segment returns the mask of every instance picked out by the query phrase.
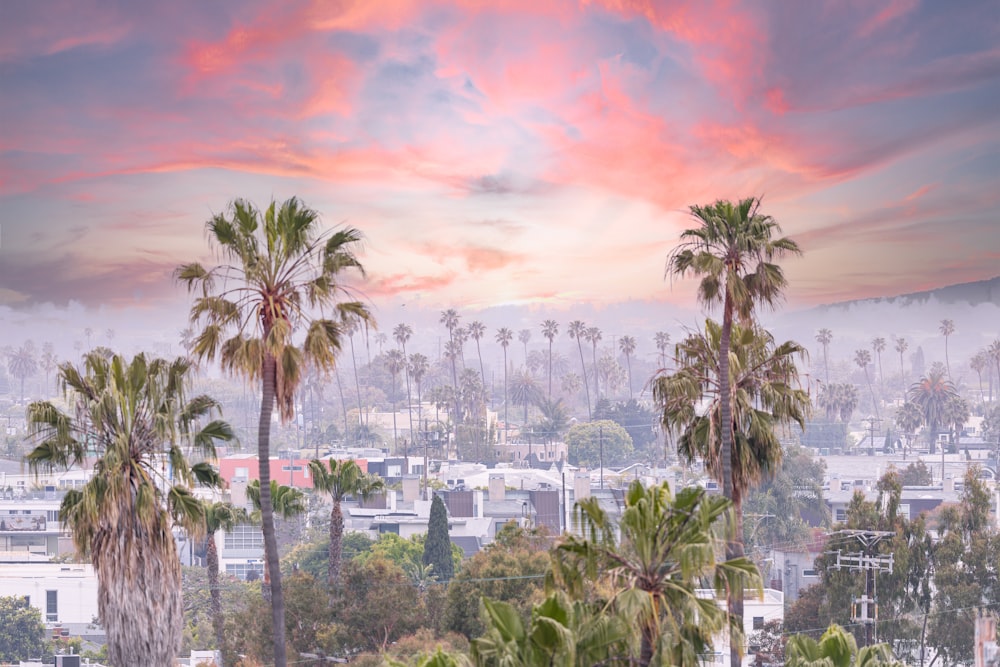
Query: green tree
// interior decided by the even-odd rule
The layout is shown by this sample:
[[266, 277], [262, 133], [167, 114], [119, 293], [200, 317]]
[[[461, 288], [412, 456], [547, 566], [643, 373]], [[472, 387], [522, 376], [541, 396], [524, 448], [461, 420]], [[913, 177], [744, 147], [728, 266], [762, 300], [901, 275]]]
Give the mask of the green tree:
[[[374, 650], [383, 653], [395, 641], [421, 627], [426, 614], [419, 592], [411, 583], [402, 569], [393, 563], [380, 559], [372, 559], [363, 562], [357, 560], [346, 563], [344, 568], [342, 604], [335, 614], [337, 630], [337, 642], [341, 651], [355, 653], [360, 650]], [[338, 646], [328, 646], [330, 650]]]
[[[721, 200], [706, 206], [692, 206], [690, 210], [699, 227], [682, 232], [681, 242], [668, 259], [666, 274], [673, 276], [693, 275], [701, 278], [698, 290], [698, 300], [707, 306], [722, 305], [722, 323], [720, 333], [720, 366], [719, 371], [721, 424], [725, 425], [720, 434], [721, 483], [724, 496], [733, 500], [735, 491], [732, 465], [734, 436], [731, 399], [730, 344], [734, 320], [749, 326], [758, 306], [773, 306], [781, 299], [787, 283], [782, 268], [773, 261], [789, 254], [800, 255], [798, 244], [785, 237], [774, 237], [782, 231], [775, 219], [760, 212], [760, 200], [747, 197], [736, 204]], [[742, 546], [737, 534], [727, 547], [727, 558], [736, 558], [742, 554]], [[730, 598], [730, 611], [742, 621], [742, 599], [737, 595]], [[739, 664], [739, 644], [731, 641], [731, 664]]]
[[911, 463], [904, 469], [900, 472], [900, 481], [903, 486], [930, 486], [933, 482], [931, 471], [923, 461], [919, 460]]
[[191, 492], [193, 484], [219, 486], [220, 476], [207, 461], [190, 465], [185, 455], [189, 451], [210, 459], [215, 457], [214, 442], [233, 440], [232, 429], [220, 420], [202, 423], [220, 410], [216, 400], [202, 394], [189, 400], [185, 394], [191, 363], [183, 358], [169, 361], [137, 355], [130, 362], [117, 354], [108, 359], [95, 352], [86, 353], [82, 370], [68, 363], [60, 365], [59, 378], [66, 392], [67, 412], [49, 401], [31, 403], [27, 409], [28, 435], [35, 448], [26, 456], [32, 471], [93, 464], [94, 475], [84, 487], [67, 492], [60, 507], [60, 519], [68, 525], [77, 551], [90, 557], [98, 578], [98, 610], [108, 638], [108, 654], [112, 664], [172, 665], [179, 644], [183, 625], [180, 564], [172, 531], [176, 522], [193, 537], [204, 533], [204, 508]]
[[332, 502], [329, 532], [328, 584], [332, 587], [338, 586], [342, 559], [342, 545], [344, 533], [344, 521], [341, 504], [347, 496], [358, 496], [364, 500], [385, 489], [384, 483], [377, 475], [367, 474], [352, 458], [341, 462], [331, 457], [325, 466], [321, 460], [314, 460], [309, 463], [315, 489], [330, 496]]
[[440, 496], [435, 495], [432, 502], [428, 526], [427, 538], [424, 547], [424, 551], [422, 560], [423, 564], [433, 566], [433, 574], [439, 581], [446, 582], [451, 580], [454, 575], [454, 563], [452, 559], [452, 550], [449, 534], [447, 510]]
[[609, 419], [621, 425], [628, 433], [636, 450], [641, 452], [650, 459], [661, 458], [648, 448], [656, 442], [656, 431], [654, 427], [656, 419], [652, 409], [634, 399], [628, 401], [615, 403], [603, 414], [598, 417]]
[[634, 448], [631, 436], [620, 424], [610, 420], [598, 420], [593, 422], [577, 423], [570, 427], [566, 435], [569, 462], [573, 465], [592, 468], [602, 465], [602, 451], [604, 466], [619, 465], [629, 460]]
[[[273, 511], [274, 515], [283, 519], [289, 519], [305, 513], [306, 509], [305, 496], [301, 490], [291, 487], [278, 484], [276, 480], [271, 480], [269, 485]], [[250, 516], [250, 521], [260, 525], [262, 516], [261, 485], [259, 480], [253, 480], [247, 485], [246, 494], [254, 510]], [[265, 549], [264, 560], [264, 574], [261, 584], [261, 590], [265, 600], [272, 601], [273, 588], [267, 552]]]
[[[261, 486], [261, 514], [266, 558], [269, 567], [275, 666], [286, 665], [284, 607], [278, 549], [274, 526], [274, 511], [270, 490], [270, 438], [272, 415], [276, 403], [281, 421], [287, 423], [293, 418], [296, 393], [307, 363], [327, 371], [333, 369], [347, 323], [371, 322], [370, 312], [362, 302], [343, 296], [352, 294], [343, 280], [350, 271], [365, 274], [355, 251], [361, 240], [360, 231], [349, 227], [320, 232], [319, 214], [292, 197], [279, 206], [273, 201], [263, 212], [244, 199], [231, 201], [227, 214], [215, 214], [205, 227], [224, 264], [208, 269], [196, 262], [179, 267], [175, 276], [199, 294], [191, 311], [191, 326], [202, 327], [194, 342], [193, 353], [199, 359], [221, 358], [223, 370], [261, 382], [261, 399], [258, 426], [258, 457]], [[300, 345], [292, 341], [299, 328], [306, 330]]]
[[40, 611], [29, 604], [26, 598], [17, 596], [2, 596], [0, 600], [0, 663], [14, 663], [41, 656], [46, 648], [45, 629]]
[[[574, 320], [569, 323], [567, 332], [570, 338], [577, 340], [579, 354], [581, 363], [581, 379], [586, 393], [586, 397], [588, 413], [588, 420], [593, 420], [593, 415], [591, 405], [591, 399], [589, 393], [589, 386], [587, 380], [587, 373], [582, 350], [582, 340], [586, 338], [588, 329], [583, 321], [579, 320]], [[594, 371], [596, 375], [596, 366]]]
[[686, 488], [674, 495], [667, 484], [646, 488], [637, 480], [626, 490], [621, 518], [615, 524], [594, 497], [577, 502], [578, 516], [582, 526], [581, 535], [566, 534], [553, 550], [553, 579], [575, 599], [588, 599], [606, 583], [612, 591], [606, 603], [610, 612], [621, 615], [639, 636], [640, 651], [633, 657], [639, 665], [662, 664], [695, 664], [712, 644], [713, 637], [729, 625], [734, 641], [742, 642], [740, 626], [712, 598], [699, 595], [697, 589], [708, 581], [716, 591], [760, 585], [756, 567], [743, 557], [719, 562], [715, 554], [722, 548], [718, 523], [731, 508], [730, 500], [708, 494], [701, 488]]
[[[231, 503], [223, 502], [214, 502], [210, 503], [203, 501], [205, 522], [206, 542], [206, 564], [211, 602], [211, 613], [213, 630], [215, 634], [216, 646], [221, 650], [224, 645], [224, 621], [222, 603], [222, 593], [219, 578], [219, 556], [214, 534], [220, 530], [231, 531], [235, 525], [248, 519], [245, 509], [234, 507]], [[218, 667], [223, 667], [228, 661], [229, 656], [223, 655], [222, 664]]]

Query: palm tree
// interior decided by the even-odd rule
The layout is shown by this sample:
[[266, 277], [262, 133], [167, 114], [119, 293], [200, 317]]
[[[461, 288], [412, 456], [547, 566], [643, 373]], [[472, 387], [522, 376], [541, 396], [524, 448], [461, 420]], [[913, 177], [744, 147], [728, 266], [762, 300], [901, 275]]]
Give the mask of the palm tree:
[[660, 366], [665, 368], [666, 364], [667, 349], [668, 351], [670, 340], [670, 336], [668, 332], [659, 331], [654, 334], [654, 342], [657, 350], [658, 350], [660, 358]]
[[72, 466], [93, 467], [94, 474], [83, 488], [68, 491], [59, 509], [60, 518], [69, 528], [78, 553], [89, 556], [98, 577], [98, 614], [106, 633], [109, 661], [116, 665], [172, 665], [180, 645], [183, 622], [180, 564], [172, 530], [176, 521], [192, 539], [204, 533], [204, 508], [191, 492], [192, 485], [218, 486], [221, 482], [216, 470], [206, 462], [190, 465], [186, 458], [187, 451], [211, 459], [215, 456], [214, 442], [234, 439], [229, 425], [217, 420], [203, 423], [220, 410], [217, 401], [204, 395], [188, 399], [186, 391], [191, 363], [181, 357], [171, 362], [138, 355], [129, 361], [115, 354], [110, 360], [92, 352], [85, 354], [82, 370], [67, 362], [59, 366], [59, 378], [69, 404], [66, 411], [47, 401], [31, 403], [27, 409], [28, 434], [35, 447], [26, 458], [34, 472]]
[[777, 431], [778, 427], [794, 423], [803, 428], [810, 408], [810, 399], [807, 391], [793, 388], [798, 379], [796, 359], [805, 359], [806, 349], [794, 342], [776, 344], [771, 334], [755, 326], [744, 327], [734, 323], [729, 348], [729, 380], [732, 422], [726, 429], [722, 425], [721, 325], [708, 319], [703, 333], [693, 334], [678, 345], [678, 369], [674, 374], [655, 378], [653, 386], [653, 397], [662, 408], [662, 423], [666, 431], [679, 432], [677, 443], [679, 455], [691, 462], [701, 458], [716, 479], [721, 479], [724, 451], [721, 446], [721, 434], [728, 431], [734, 435], [733, 446], [729, 452], [732, 475], [735, 541], [741, 541], [737, 552], [742, 552], [743, 518], [743, 500], [750, 489], [777, 467], [782, 459], [782, 450]]
[[[411, 393], [409, 365], [407, 361], [406, 344], [410, 339], [412, 335], [412, 329], [408, 324], [400, 323], [393, 329], [393, 335], [396, 342], [400, 345], [403, 356], [403, 368], [405, 375], [407, 394], [407, 410], [409, 421], [409, 428], [410, 438], [412, 441], [415, 432], [413, 428], [412, 411], [412, 397]], [[380, 354], [382, 354], [382, 346], [380, 342]]]
[[367, 416], [362, 404], [362, 400], [354, 341], [354, 335], [359, 331], [359, 326], [357, 322], [350, 321], [345, 324], [344, 331], [348, 335], [351, 351], [352, 366], [355, 379], [357, 402], [359, 413], [359, 424], [367, 424]]
[[919, 407], [923, 418], [923, 423], [928, 427], [929, 435], [929, 453], [935, 454], [939, 428], [945, 421], [945, 414], [947, 403], [957, 393], [950, 380], [945, 379], [944, 373], [933, 369], [928, 375], [923, 377], [911, 386], [907, 395], [908, 400]]
[[[271, 479], [269, 485], [269, 489], [274, 515], [286, 520], [305, 513], [307, 508], [304, 493], [299, 489], [292, 487], [278, 484], [276, 480]], [[247, 485], [246, 494], [254, 510], [250, 516], [251, 523], [261, 524], [262, 516], [261, 484], [259, 480], [253, 480]], [[271, 580], [268, 556], [265, 548], [264, 565], [264, 574], [261, 587], [263, 596], [267, 600], [273, 600], [274, 593]]]
[[396, 384], [399, 374], [406, 366], [406, 360], [403, 354], [400, 350], [392, 349], [385, 356], [386, 369], [390, 372], [392, 385], [391, 390], [392, 395], [391, 399], [391, 403], [393, 414], [393, 441], [394, 451], [398, 454], [398, 442], [396, 398]]
[[504, 362], [504, 426], [505, 434], [504, 443], [507, 443], [506, 433], [509, 427], [508, 410], [509, 397], [508, 396], [508, 370], [507, 351], [509, 346], [513, 339], [513, 333], [508, 327], [503, 327], [497, 330], [495, 337], [496, 342], [501, 345], [503, 350]]
[[630, 400], [633, 396], [632, 387], [632, 378], [630, 360], [630, 356], [635, 352], [636, 346], [636, 341], [634, 337], [626, 335], [619, 340], [619, 347], [626, 360], [628, 373], [629, 395]]
[[379, 347], [379, 355], [383, 354], [383, 348], [384, 344], [388, 342], [388, 335], [384, 333], [380, 332], [375, 334], [375, 340]]
[[[959, 451], [961, 444], [961, 436], [965, 426], [971, 415], [968, 403], [965, 399], [956, 394], [950, 398], [946, 404], [944, 412], [944, 423], [954, 435], [952, 439], [955, 446], [955, 453]], [[966, 453], [967, 461], [970, 457], [967, 448]]]
[[422, 381], [429, 369], [429, 363], [427, 357], [420, 353], [414, 353], [409, 356], [408, 371], [413, 378], [417, 388], [418, 400], [418, 431], [423, 432], [424, 444], [424, 459], [423, 464], [424, 486], [427, 490], [427, 469], [428, 463], [427, 452], [428, 440], [429, 436], [425, 431], [421, 425], [422, 421]]
[[91, 327], [87, 327], [84, 329], [84, 333], [87, 340], [87, 346], [88, 352], [92, 347], [91, 339], [94, 332]]
[[568, 331], [569, 338], [577, 340], [581, 364], [582, 374], [582, 382], [585, 390], [588, 412], [588, 420], [592, 421], [593, 417], [589, 392], [589, 386], [587, 382], [587, 373], [582, 351], [582, 340], [586, 337], [587, 328], [584, 322], [579, 320], [569, 322]]
[[45, 342], [42, 347], [42, 354], [40, 359], [40, 363], [45, 375], [45, 396], [51, 395], [51, 387], [49, 383], [49, 379], [51, 372], [55, 370], [58, 366], [58, 360], [54, 350], [54, 345], [50, 342]]
[[877, 363], [879, 371], [880, 391], [880, 397], [884, 396], [884, 376], [881, 364], [881, 353], [886, 349], [886, 340], [882, 337], [875, 337], [872, 341], [872, 347]]
[[480, 367], [480, 375], [482, 384], [485, 389], [486, 384], [484, 368], [481, 351], [480, 341], [486, 332], [486, 325], [479, 321], [473, 321], [467, 326], [468, 335], [475, 341]]
[[908, 343], [904, 337], [895, 338], [894, 349], [899, 354], [901, 373], [901, 381], [904, 389], [903, 394], [903, 399], [905, 403], [906, 378], [905, 374], [903, 356], [908, 348]]
[[[988, 348], [987, 351], [991, 359], [994, 363], [997, 371], [996, 376], [1000, 383], [1000, 338], [993, 341]], [[992, 388], [991, 386], [991, 391], [990, 400], [993, 401]]]
[[[192, 326], [205, 321], [192, 350], [198, 359], [220, 358], [224, 370], [261, 382], [262, 394], [258, 427], [258, 457], [261, 488], [261, 513], [266, 559], [269, 567], [275, 666], [286, 666], [284, 603], [270, 487], [270, 433], [272, 416], [276, 403], [281, 421], [286, 423], [294, 417], [294, 399], [306, 362], [326, 371], [333, 370], [348, 322], [363, 322], [367, 328], [372, 319], [367, 307], [353, 296], [343, 278], [352, 271], [363, 276], [365, 270], [354, 252], [363, 238], [358, 230], [346, 227], [320, 232], [318, 214], [293, 197], [279, 206], [274, 201], [262, 212], [246, 200], [233, 200], [226, 214], [216, 214], [205, 226], [225, 264], [207, 270], [196, 262], [179, 267], [175, 275], [191, 289], [201, 288], [191, 312]], [[299, 328], [306, 330], [301, 345], [294, 344], [293, 337]], [[312, 317], [318, 311], [324, 317]]]
[[[572, 596], [582, 600], [596, 588], [595, 577], [610, 585], [611, 597], [606, 606], [611, 613], [622, 616], [640, 635], [638, 665], [662, 664], [694, 665], [711, 645], [712, 638], [727, 627], [727, 615], [711, 597], [700, 596], [696, 590], [709, 580], [717, 591], [760, 585], [756, 567], [743, 556], [720, 563], [716, 560], [720, 539], [716, 524], [725, 516], [732, 503], [696, 487], [686, 487], [673, 496], [667, 483], [646, 489], [636, 480], [624, 494], [624, 508], [616, 525], [595, 497], [577, 502], [577, 514], [582, 527], [578, 534], [567, 533], [553, 551], [553, 578]], [[729, 624], [735, 638], [740, 639], [740, 626]]]
[[872, 384], [868, 372], [868, 367], [872, 362], [871, 353], [866, 349], [860, 349], [855, 351], [854, 361], [859, 368], [863, 369], [872, 398], [876, 419], [879, 419], [879, 415], [878, 402], [875, 396]]
[[948, 350], [948, 339], [955, 331], [955, 326], [953, 320], [949, 319], [943, 319], [940, 323], [939, 330], [945, 339], [945, 343], [946, 365], [948, 377], [951, 378], [949, 357]]
[[352, 459], [341, 461], [331, 458], [326, 465], [320, 460], [312, 460], [309, 465], [316, 489], [330, 496], [332, 501], [329, 534], [330, 538], [328, 572], [329, 585], [333, 588], [339, 587], [340, 577], [344, 520], [340, 503], [348, 496], [358, 496], [363, 499], [367, 499], [373, 495], [384, 490], [384, 482], [376, 475], [367, 473]]
[[825, 379], [828, 386], [830, 382], [829, 377], [828, 354], [828, 348], [833, 338], [833, 334], [831, 330], [827, 328], [821, 328], [816, 335], [816, 341], [822, 346], [825, 371]]
[[[446, 347], [446, 354], [449, 358], [451, 362], [452, 374], [452, 388], [457, 395], [458, 379], [456, 359], [458, 354], [455, 337], [455, 332], [458, 327], [459, 317], [455, 309], [450, 308], [441, 312], [439, 320], [439, 323], [444, 324], [449, 333], [449, 343]], [[457, 406], [453, 406], [452, 411], [457, 412]]]
[[543, 335], [549, 342], [548, 356], [547, 360], [548, 364], [548, 399], [551, 400], [552, 396], [552, 350], [554, 339], [558, 333], [558, 323], [554, 320], [550, 319], [546, 319], [542, 324]]
[[528, 364], [528, 352], [527, 345], [531, 338], [531, 333], [530, 329], [523, 329], [518, 332], [518, 340], [522, 343], [524, 347], [525, 361], [525, 368]]
[[527, 427], [528, 421], [528, 407], [538, 402], [542, 395], [535, 379], [526, 369], [515, 371], [512, 382], [511, 395], [511, 399], [514, 404], [522, 406], [524, 410], [524, 418], [522, 424], [522, 430]]
[[587, 341], [592, 344], [593, 356], [593, 361], [595, 392], [595, 406], [600, 401], [599, 380], [598, 366], [596, 353], [597, 349], [597, 345], [602, 339], [602, 333], [600, 329], [596, 327], [588, 327], [584, 335]]
[[[771, 217], [760, 213], [760, 200], [747, 197], [736, 204], [721, 200], [707, 206], [691, 206], [691, 214], [700, 226], [682, 233], [680, 245], [669, 255], [666, 274], [673, 276], [684, 276], [689, 273], [701, 278], [698, 290], [698, 300], [709, 306], [722, 304], [722, 318], [719, 368], [721, 423], [725, 425], [721, 432], [722, 489], [726, 498], [732, 499], [734, 494], [732, 463], [733, 435], [729, 358], [730, 340], [734, 318], [746, 324], [752, 322], [754, 312], [759, 305], [772, 306], [781, 299], [787, 282], [782, 269], [773, 261], [789, 254], [801, 254], [797, 243], [785, 237], [774, 238], [782, 229]], [[742, 596], [738, 593], [730, 598], [730, 611], [742, 621]], [[733, 539], [727, 548], [727, 559], [742, 555], [742, 543]], [[732, 642], [731, 663], [739, 665], [739, 644]]]
[[465, 368], [464, 353], [464, 345], [467, 341], [469, 337], [469, 330], [465, 327], [456, 327], [453, 332], [453, 338], [457, 355], [457, 360], [461, 362], [463, 369]]
[[206, 537], [206, 565], [210, 590], [212, 623], [215, 634], [217, 646], [223, 659], [219, 667], [224, 667], [226, 655], [223, 649], [225, 644], [224, 637], [224, 622], [222, 607], [221, 587], [219, 581], [219, 557], [218, 550], [215, 540], [215, 535], [219, 530], [231, 531], [235, 525], [247, 521], [248, 517], [245, 509], [234, 507], [230, 502], [211, 502], [202, 501], [204, 514]]
[[25, 379], [35, 374], [38, 369], [38, 365], [34, 357], [34, 347], [26, 343], [15, 352], [8, 357], [8, 372], [20, 381], [20, 401], [24, 403], [24, 385]]
[[818, 642], [807, 635], [793, 635], [788, 639], [785, 651], [787, 667], [904, 667], [904, 663], [894, 659], [889, 644], [882, 643], [858, 649], [854, 636], [839, 626], [834, 624], [827, 629]]
[[990, 360], [987, 350], [980, 350], [970, 359], [969, 363], [970, 369], [974, 371], [977, 375], [978, 379], [981, 397], [981, 401], [984, 406], [986, 402], [985, 397], [985, 393], [983, 388], [982, 373], [990, 369]]

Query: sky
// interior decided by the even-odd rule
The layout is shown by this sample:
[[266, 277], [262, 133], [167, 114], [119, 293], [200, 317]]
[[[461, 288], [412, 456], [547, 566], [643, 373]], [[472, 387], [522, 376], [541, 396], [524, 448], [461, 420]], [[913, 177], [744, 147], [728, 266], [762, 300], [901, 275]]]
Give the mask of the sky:
[[8, 0], [0, 6], [0, 311], [8, 318], [61, 314], [137, 320], [181, 309], [188, 298], [170, 275], [179, 262], [212, 259], [203, 224], [236, 196], [265, 204], [298, 195], [330, 225], [347, 224], [362, 229], [368, 280], [356, 286], [378, 307], [394, 313], [455, 307], [466, 312], [509, 307], [558, 311], [623, 303], [693, 304], [693, 281], [664, 281], [665, 259], [691, 221], [688, 206], [755, 195], [805, 254], [785, 262], [791, 307], [909, 292], [1000, 275], [1000, 14], [995, 1], [679, 2], [636, 0], [521, 1], [355, 0], [138, 3], [88, 0]]

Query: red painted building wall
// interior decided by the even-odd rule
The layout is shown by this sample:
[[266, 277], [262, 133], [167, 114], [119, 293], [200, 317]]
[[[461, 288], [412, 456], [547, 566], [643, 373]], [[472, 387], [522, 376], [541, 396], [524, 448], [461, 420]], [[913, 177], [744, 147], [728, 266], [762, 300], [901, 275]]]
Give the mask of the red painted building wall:
[[[309, 470], [309, 459], [294, 459], [296, 460], [270, 458], [270, 471], [271, 479], [282, 485], [291, 486], [298, 488], [313, 488], [312, 476]], [[219, 460], [220, 475], [229, 485], [235, 477], [243, 478], [249, 481], [259, 479], [258, 460], [256, 456], [226, 457]], [[356, 459], [355, 461], [363, 471], [367, 472], [367, 459]]]

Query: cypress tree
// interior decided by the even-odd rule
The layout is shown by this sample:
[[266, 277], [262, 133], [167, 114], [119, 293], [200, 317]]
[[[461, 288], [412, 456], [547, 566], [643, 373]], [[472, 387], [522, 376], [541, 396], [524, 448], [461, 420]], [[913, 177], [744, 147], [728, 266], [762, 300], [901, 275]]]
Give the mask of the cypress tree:
[[451, 546], [448, 527], [448, 519], [446, 507], [440, 496], [434, 495], [429, 518], [428, 532], [424, 547], [423, 560], [423, 565], [433, 565], [432, 573], [440, 582], [447, 582], [454, 577], [454, 563], [452, 559]]

